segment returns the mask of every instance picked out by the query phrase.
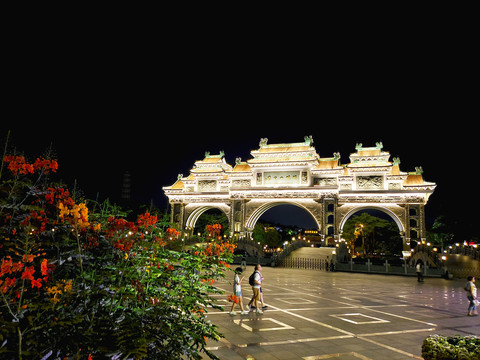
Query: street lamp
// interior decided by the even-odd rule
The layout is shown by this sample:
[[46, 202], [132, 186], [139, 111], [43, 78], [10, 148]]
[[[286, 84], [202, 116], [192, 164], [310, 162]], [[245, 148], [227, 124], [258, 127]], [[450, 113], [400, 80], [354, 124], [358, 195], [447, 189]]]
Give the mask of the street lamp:
[[[362, 224], [356, 224], [355, 227], [354, 236], [355, 234], [355, 240], [359, 238], [358, 237], [360, 234], [362, 237], [362, 244], [364, 256], [366, 254], [365, 250], [364, 241], [364, 234], [363, 229], [364, 225]], [[355, 251], [355, 243], [354, 241], [353, 248], [354, 253]]]

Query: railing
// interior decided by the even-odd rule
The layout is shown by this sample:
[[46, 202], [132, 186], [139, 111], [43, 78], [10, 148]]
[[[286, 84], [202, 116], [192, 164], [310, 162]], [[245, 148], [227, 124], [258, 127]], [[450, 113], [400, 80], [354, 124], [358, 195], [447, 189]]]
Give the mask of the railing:
[[273, 261], [275, 262], [275, 266], [280, 266], [281, 262], [288, 257], [289, 254], [293, 251], [299, 248], [303, 247], [308, 246], [307, 242], [306, 242], [302, 240], [297, 240], [293, 242], [288, 246], [280, 253], [274, 255]]
[[[459, 246], [454, 246], [446, 248], [446, 255], [452, 254], [469, 256], [472, 260], [480, 260], [480, 248], [472, 246], [467, 246], [461, 245]], [[439, 246], [418, 245], [412, 255], [412, 256], [416, 253], [424, 253], [431, 257], [436, 264], [440, 263], [439, 255], [444, 255], [434, 251], [432, 249]]]
[[465, 255], [475, 260], [480, 260], [480, 250], [478, 247], [468, 246], [452, 246], [452, 248], [450, 248], [446, 249], [448, 254], [452, 254]]
[[287, 257], [278, 262], [277, 266], [289, 268], [304, 269], [317, 270], [334, 271], [334, 263], [325, 259], [313, 258], [303, 258], [291, 257]]
[[245, 256], [247, 257], [241, 256], [234, 256], [232, 263], [233, 264], [237, 265], [241, 265], [242, 264], [242, 260], [245, 260], [245, 265], [254, 265], [259, 264], [263, 266], [271, 266], [273, 261], [273, 257], [262, 257], [256, 256], [258, 257]]
[[[335, 271], [358, 272], [383, 274], [406, 275], [416, 276], [416, 268], [408, 265], [409, 264], [397, 265], [392, 265], [386, 260], [382, 265], [378, 264], [371, 263], [369, 260], [365, 263], [356, 263], [352, 260], [347, 263], [335, 263]], [[445, 269], [440, 267], [431, 268], [425, 265], [423, 268], [423, 275], [426, 277], [441, 277], [445, 275]]]
[[[333, 271], [356, 272], [364, 273], [387, 274], [399, 275], [416, 276], [416, 269], [407, 264], [399, 265], [392, 265], [386, 260], [383, 264], [377, 263], [373, 263], [368, 260], [366, 262], [356, 263], [352, 260], [347, 263], [333, 262], [325, 259], [313, 258], [309, 258], [287, 257], [278, 262], [277, 266], [288, 268], [314, 270]], [[445, 275], [445, 271], [444, 268], [431, 268], [427, 266], [423, 266], [423, 275], [426, 277], [441, 277]]]

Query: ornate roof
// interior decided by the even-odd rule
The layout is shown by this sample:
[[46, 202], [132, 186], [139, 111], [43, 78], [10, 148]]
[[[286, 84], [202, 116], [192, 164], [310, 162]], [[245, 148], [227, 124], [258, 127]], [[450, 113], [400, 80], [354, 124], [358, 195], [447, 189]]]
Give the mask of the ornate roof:
[[341, 192], [355, 191], [359, 189], [393, 191], [403, 190], [414, 191], [433, 191], [437, 184], [424, 181], [421, 168], [417, 167], [415, 172], [406, 173], [400, 170], [400, 161], [397, 156], [390, 161], [390, 153], [383, 150], [383, 145], [380, 141], [373, 147], [365, 147], [361, 144], [355, 145], [356, 152], [350, 154], [350, 163], [342, 165], [340, 161], [341, 157], [339, 153], [334, 153], [332, 157], [320, 158], [312, 144], [314, 140], [310, 137], [304, 137], [304, 142], [292, 143], [268, 144], [268, 138], [261, 139], [258, 149], [251, 151], [252, 158], [245, 162], [237, 157], [234, 168], [227, 163], [223, 151], [216, 155], [205, 153], [204, 159], [196, 161], [187, 178], [180, 173], [177, 180], [173, 185], [163, 188], [173, 194], [200, 192], [219, 192], [228, 193], [230, 187], [235, 188], [296, 187], [315, 189], [330, 186]]
[[271, 144], [267, 144], [268, 140], [267, 138], [261, 139], [258, 150], [250, 151], [253, 158], [247, 161], [249, 165], [257, 166], [262, 164], [275, 163], [307, 162], [317, 162], [319, 157], [314, 147], [312, 146], [313, 140], [311, 136], [306, 136], [303, 143], [291, 143]]
[[362, 143], [356, 145], [357, 152], [350, 154], [350, 164], [346, 165], [349, 167], [371, 167], [386, 166], [390, 166], [393, 164], [389, 160], [390, 156], [390, 152], [382, 151], [383, 145], [381, 142], [377, 142], [375, 147], [363, 147]]
[[189, 171], [192, 173], [219, 173], [232, 170], [231, 165], [227, 164], [224, 157], [224, 153], [220, 151], [220, 154], [216, 155], [212, 155], [208, 152], [205, 153], [205, 159], [196, 161], [194, 167]]

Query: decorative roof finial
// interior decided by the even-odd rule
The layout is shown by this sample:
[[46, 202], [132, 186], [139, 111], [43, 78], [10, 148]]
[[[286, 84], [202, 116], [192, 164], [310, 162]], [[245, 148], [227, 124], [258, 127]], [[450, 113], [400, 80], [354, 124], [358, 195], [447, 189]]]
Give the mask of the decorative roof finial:
[[304, 139], [306, 145], [310, 145], [313, 144], [313, 139], [312, 135], [308, 136], [305, 136]]
[[415, 168], [417, 175], [422, 175], [423, 173], [423, 168], [420, 166], [416, 167]]
[[380, 150], [384, 147], [383, 146], [382, 142], [376, 142], [376, 148]]
[[261, 138], [260, 142], [259, 144], [260, 148], [267, 146], [268, 138]]
[[238, 165], [241, 163], [241, 157], [237, 157], [235, 161], [235, 164]]

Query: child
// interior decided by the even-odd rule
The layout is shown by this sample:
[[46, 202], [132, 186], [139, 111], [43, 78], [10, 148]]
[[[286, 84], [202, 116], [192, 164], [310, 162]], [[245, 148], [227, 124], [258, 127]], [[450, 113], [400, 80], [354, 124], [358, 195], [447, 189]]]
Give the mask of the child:
[[[240, 275], [241, 275], [243, 271], [241, 267], [238, 267], [235, 269], [235, 273], [233, 285], [233, 294], [234, 296], [232, 300], [232, 307], [230, 313], [230, 315], [236, 315], [236, 311], [235, 313], [234, 309], [237, 302], [240, 304], [241, 312], [242, 315], [248, 314], [249, 312], [244, 310], [243, 305], [242, 295], [241, 288], [241, 283], [244, 277], [240, 278], [239, 274]], [[236, 301], [234, 300], [239, 299]]]

